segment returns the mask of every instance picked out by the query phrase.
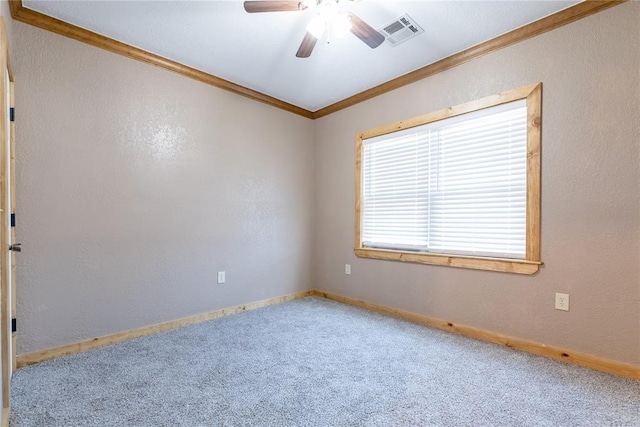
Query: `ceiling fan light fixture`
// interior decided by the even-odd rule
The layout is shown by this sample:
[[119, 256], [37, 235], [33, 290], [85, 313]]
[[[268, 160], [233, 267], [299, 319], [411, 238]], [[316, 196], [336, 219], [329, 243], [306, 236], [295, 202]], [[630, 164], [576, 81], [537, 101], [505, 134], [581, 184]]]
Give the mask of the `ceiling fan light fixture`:
[[[325, 37], [327, 43], [343, 36], [350, 32], [371, 48], [375, 49], [385, 40], [385, 36], [350, 11], [340, 11], [339, 4], [342, 0], [244, 0], [244, 10], [249, 13], [296, 11], [302, 11], [314, 7], [316, 14], [306, 26], [306, 32], [296, 54], [297, 58], [309, 58], [318, 40]], [[351, 2], [360, 0], [347, 0]]]
[[326, 23], [326, 19], [320, 15], [316, 15], [309, 23], [306, 28], [307, 31], [317, 39], [319, 39], [323, 36]]
[[334, 38], [339, 38], [345, 35], [351, 30], [352, 26], [350, 17], [338, 11], [337, 2], [331, 0], [324, 2], [319, 2], [322, 7], [318, 14], [310, 21], [306, 28], [307, 31], [317, 39], [323, 38], [325, 31], [329, 31], [329, 37]]
[[342, 14], [337, 14], [332, 18], [331, 27], [332, 33], [335, 38], [339, 38], [344, 36], [350, 31], [352, 27], [352, 23], [349, 17]]

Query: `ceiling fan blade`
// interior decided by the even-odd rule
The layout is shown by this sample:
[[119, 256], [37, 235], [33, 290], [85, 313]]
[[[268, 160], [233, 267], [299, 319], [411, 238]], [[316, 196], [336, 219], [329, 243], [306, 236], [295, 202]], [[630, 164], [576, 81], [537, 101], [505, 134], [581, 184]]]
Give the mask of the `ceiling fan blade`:
[[257, 1], [244, 1], [244, 10], [249, 13], [271, 12], [288, 11], [295, 11], [307, 9], [306, 5], [299, 1], [281, 1], [259, 0]]
[[350, 31], [357, 37], [369, 46], [370, 48], [374, 49], [384, 42], [385, 37], [364, 21], [352, 13], [347, 11], [346, 15], [351, 19], [352, 26]]
[[296, 57], [301, 58], [306, 58], [310, 56], [315, 46], [318, 39], [307, 31], [304, 37], [296, 54]]

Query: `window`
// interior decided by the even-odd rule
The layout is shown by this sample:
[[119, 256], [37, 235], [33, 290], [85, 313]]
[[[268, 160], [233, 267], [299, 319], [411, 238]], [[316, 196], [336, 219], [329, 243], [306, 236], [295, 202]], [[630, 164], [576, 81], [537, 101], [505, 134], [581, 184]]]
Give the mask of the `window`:
[[356, 256], [530, 274], [537, 272], [540, 264], [540, 162], [541, 84], [536, 84], [361, 133], [356, 139]]

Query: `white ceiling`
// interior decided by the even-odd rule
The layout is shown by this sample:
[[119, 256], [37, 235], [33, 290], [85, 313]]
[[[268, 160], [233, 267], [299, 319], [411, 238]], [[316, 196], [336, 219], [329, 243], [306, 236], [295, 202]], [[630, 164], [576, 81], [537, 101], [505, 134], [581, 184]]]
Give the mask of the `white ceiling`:
[[306, 31], [305, 27], [315, 14], [314, 10], [249, 14], [244, 11], [243, 2], [235, 0], [217, 1], [166, 0], [134, 1], [22, 0], [25, 7], [173, 60], [312, 111], [317, 110], [477, 44], [571, 6], [580, 1], [404, 1], [384, 0], [340, 1], [341, 10], [350, 10], [377, 30], [407, 12], [423, 29], [424, 33], [394, 48], [386, 42], [374, 50], [351, 34], [327, 44], [320, 40], [309, 59], [296, 58], [295, 54]]

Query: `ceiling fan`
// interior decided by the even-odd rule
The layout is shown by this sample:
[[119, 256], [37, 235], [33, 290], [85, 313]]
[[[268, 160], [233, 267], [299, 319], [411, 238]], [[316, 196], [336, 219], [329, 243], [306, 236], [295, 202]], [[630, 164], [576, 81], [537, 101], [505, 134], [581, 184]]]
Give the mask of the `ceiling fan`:
[[349, 31], [373, 49], [377, 47], [384, 41], [385, 37], [368, 24], [351, 12], [340, 12], [338, 4], [341, 0], [312, 0], [290, 1], [256, 0], [244, 2], [245, 12], [252, 13], [294, 11], [301, 11], [311, 8], [317, 9], [317, 14], [306, 27], [307, 31], [295, 55], [300, 58], [306, 58], [310, 56], [317, 42], [325, 33], [330, 37], [339, 37]]

